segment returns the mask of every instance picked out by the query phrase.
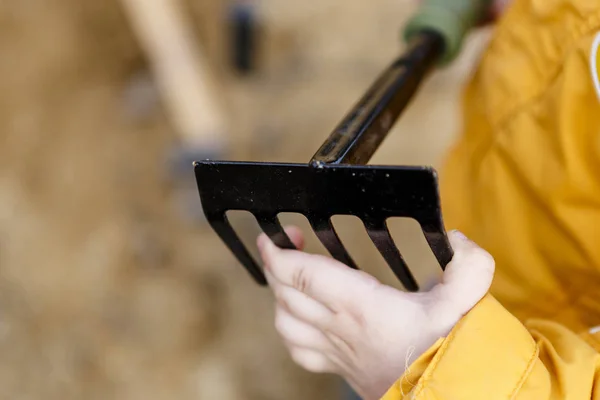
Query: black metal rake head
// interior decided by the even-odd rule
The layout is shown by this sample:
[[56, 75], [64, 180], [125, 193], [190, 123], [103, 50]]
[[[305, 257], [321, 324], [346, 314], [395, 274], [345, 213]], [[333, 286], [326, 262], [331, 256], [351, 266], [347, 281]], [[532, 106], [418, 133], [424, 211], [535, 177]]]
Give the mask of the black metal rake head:
[[334, 258], [353, 268], [357, 267], [338, 236], [331, 222], [332, 217], [338, 215], [354, 215], [362, 220], [371, 239], [397, 277], [408, 291], [418, 291], [418, 285], [393, 241], [385, 221], [391, 217], [412, 217], [419, 223], [432, 250], [441, 266], [445, 266], [452, 257], [442, 223], [435, 171], [429, 168], [409, 167], [337, 165], [316, 168], [305, 164], [210, 162], [196, 163], [196, 175], [201, 183], [200, 190], [202, 202], [208, 221], [240, 261], [260, 284], [266, 284], [264, 275], [227, 220], [226, 212], [230, 210], [244, 210], [252, 213], [265, 233], [281, 248], [293, 249], [294, 246], [283, 230], [278, 218], [279, 213], [292, 212], [304, 215], [325, 247]]
[[281, 248], [295, 248], [279, 223], [278, 214], [288, 212], [303, 214], [309, 221], [317, 236], [333, 257], [352, 268], [357, 268], [334, 229], [331, 218], [336, 215], [352, 215], [361, 219], [371, 239], [397, 277], [408, 291], [417, 291], [419, 287], [390, 235], [386, 222], [391, 217], [414, 218], [420, 225], [431, 249], [443, 270], [453, 255], [442, 221], [436, 171], [428, 167], [386, 166], [365, 165], [379, 146], [402, 111], [406, 108], [421, 82], [434, 65], [444, 48], [443, 38], [435, 33], [426, 31], [414, 36], [407, 51], [384, 72], [338, 126], [308, 164], [261, 163], [253, 162], [203, 161], [195, 163], [195, 172], [203, 209], [208, 221], [220, 237], [259, 284], [266, 284], [264, 274], [243, 244], [227, 219], [226, 212], [232, 210], [243, 210], [252, 213], [265, 233]]

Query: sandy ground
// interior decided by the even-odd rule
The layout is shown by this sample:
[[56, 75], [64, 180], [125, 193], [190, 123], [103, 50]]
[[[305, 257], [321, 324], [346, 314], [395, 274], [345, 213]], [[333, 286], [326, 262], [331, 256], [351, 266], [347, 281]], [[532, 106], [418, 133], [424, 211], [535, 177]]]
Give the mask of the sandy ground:
[[[224, 399], [333, 399], [340, 388], [337, 379], [304, 373], [289, 360], [272, 327], [272, 304], [268, 291], [256, 287], [205, 225], [186, 216], [178, 205], [167, 169], [168, 150], [174, 141], [173, 131], [152, 91], [132, 102], [132, 88], [150, 76], [139, 48], [116, 1], [89, 2], [20, 0], [0, 2], [0, 167], [0, 399]], [[323, 0], [316, 2], [262, 1], [263, 39], [261, 65], [257, 75], [243, 80], [223, 71], [222, 3], [202, 0], [188, 3], [200, 38], [216, 70], [231, 129], [232, 159], [306, 162], [340, 118], [401, 47], [398, 29], [414, 7], [407, 0]], [[458, 92], [478, 52], [478, 39], [456, 65], [433, 76], [374, 159], [372, 163], [437, 165], [458, 129]], [[354, 245], [356, 260], [381, 279], [393, 283], [392, 277], [354, 220], [340, 220], [341, 237]], [[392, 229], [412, 265], [431, 265], [419, 271], [436, 271], [431, 258], [412, 225], [400, 222]], [[235, 221], [250, 238], [254, 227], [242, 217]], [[321, 252], [313, 236], [309, 249]], [[295, 215], [285, 220], [308, 225]]]

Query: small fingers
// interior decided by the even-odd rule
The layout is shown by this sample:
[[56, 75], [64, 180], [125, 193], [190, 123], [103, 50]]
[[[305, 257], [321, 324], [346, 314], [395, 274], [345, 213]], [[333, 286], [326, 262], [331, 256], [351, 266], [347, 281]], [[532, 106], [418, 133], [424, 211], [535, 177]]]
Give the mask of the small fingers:
[[310, 372], [317, 373], [325, 373], [336, 372], [337, 368], [329, 359], [327, 356], [317, 351], [296, 347], [289, 348], [289, 351], [291, 356], [295, 363]]
[[277, 303], [289, 313], [300, 320], [315, 326], [325, 329], [329, 326], [334, 316], [334, 312], [322, 304], [303, 293], [298, 291], [293, 288], [278, 283], [269, 272], [266, 272], [267, 279], [274, 293]]
[[269, 240], [261, 240], [260, 247], [261, 256], [265, 264], [265, 268], [277, 282], [295, 289], [333, 310], [354, 305], [361, 294], [379, 284], [375, 278], [363, 272], [353, 270], [331, 258], [296, 251], [282, 250], [278, 248]]
[[[299, 227], [293, 226], [287, 226], [283, 228], [285, 232], [289, 238], [298, 250], [302, 250], [305, 245], [305, 240], [304, 235]], [[264, 233], [260, 234], [257, 239], [257, 244], [260, 250], [263, 245], [264, 241], [269, 241], [268, 236]]]
[[275, 326], [277, 331], [281, 335], [285, 342], [295, 347], [300, 347], [320, 351], [326, 351], [331, 347], [328, 339], [320, 330], [294, 317], [286, 310], [279, 305], [276, 309]]
[[304, 235], [300, 228], [299, 228], [295, 226], [285, 226], [284, 230], [290, 239], [294, 244], [298, 250], [300, 250], [304, 249], [305, 245], [305, 240]]

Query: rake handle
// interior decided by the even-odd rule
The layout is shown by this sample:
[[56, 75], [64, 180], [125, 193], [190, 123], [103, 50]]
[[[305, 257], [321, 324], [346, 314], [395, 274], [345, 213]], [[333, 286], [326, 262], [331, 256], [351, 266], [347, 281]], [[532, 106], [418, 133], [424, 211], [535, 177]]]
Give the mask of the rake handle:
[[404, 37], [408, 45], [407, 50], [385, 70], [359, 101], [338, 125], [312, 158], [310, 165], [317, 168], [325, 164], [366, 164], [385, 138], [399, 116], [409, 104], [423, 80], [436, 66], [446, 64], [454, 60], [459, 52], [467, 32], [475, 26], [490, 6], [492, 0], [424, 0], [417, 14], [411, 18], [404, 30]]
[[424, 32], [411, 38], [406, 52], [392, 63], [379, 77], [359, 101], [337, 126], [326, 141], [319, 149], [313, 157], [310, 164], [317, 168], [324, 164], [366, 164], [383, 141], [401, 113], [408, 105], [425, 77], [432, 70], [443, 51], [444, 45], [442, 36], [433, 32]]

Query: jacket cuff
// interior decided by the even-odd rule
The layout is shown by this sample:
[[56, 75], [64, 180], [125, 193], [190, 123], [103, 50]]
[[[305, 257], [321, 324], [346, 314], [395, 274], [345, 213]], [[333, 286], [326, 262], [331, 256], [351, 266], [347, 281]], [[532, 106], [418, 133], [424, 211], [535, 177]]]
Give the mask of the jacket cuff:
[[456, 399], [475, 398], [492, 400], [512, 398], [513, 394], [520, 388], [533, 366], [538, 354], [538, 349], [534, 340], [524, 325], [501, 305], [491, 295], [487, 295], [467, 314], [460, 320], [447, 337], [439, 340], [410, 366], [402, 377], [391, 387], [381, 400], [440, 398]]

